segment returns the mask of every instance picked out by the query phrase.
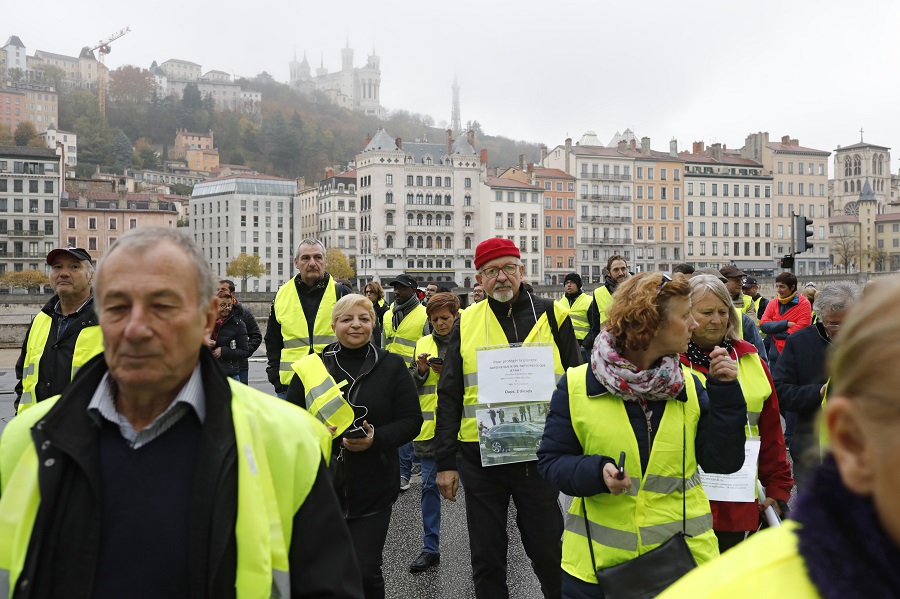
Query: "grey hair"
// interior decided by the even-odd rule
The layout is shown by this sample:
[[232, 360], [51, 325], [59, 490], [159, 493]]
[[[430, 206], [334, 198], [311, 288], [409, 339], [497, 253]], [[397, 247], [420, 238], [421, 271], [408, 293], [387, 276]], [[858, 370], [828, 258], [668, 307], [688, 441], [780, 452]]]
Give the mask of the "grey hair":
[[304, 245], [315, 245], [320, 247], [322, 252], [322, 256], [326, 256], [326, 249], [323, 242], [317, 239], [313, 238], [305, 238], [300, 241], [295, 252], [294, 259], [297, 260], [300, 255], [300, 248]]
[[814, 304], [814, 310], [821, 319], [826, 313], [843, 311], [848, 308], [861, 297], [861, 290], [857, 285], [847, 282], [836, 282], [827, 285], [818, 292]]
[[740, 316], [733, 305], [730, 293], [723, 282], [716, 275], [702, 274], [696, 274], [688, 280], [691, 290], [691, 301], [694, 303], [702, 299], [707, 293], [712, 292], [729, 310], [728, 322], [724, 339], [735, 340], [737, 334]]
[[[143, 250], [148, 251], [162, 242], [170, 242], [184, 252], [193, 264], [196, 271], [196, 278], [198, 297], [198, 305], [201, 312], [207, 309], [211, 299], [216, 296], [217, 286], [217, 281], [203, 252], [190, 236], [177, 229], [158, 227], [130, 229], [115, 242], [107, 251], [100, 260], [97, 269], [99, 273], [110, 256], [120, 249], [131, 250]], [[100, 303], [96, 307], [100, 312]]]

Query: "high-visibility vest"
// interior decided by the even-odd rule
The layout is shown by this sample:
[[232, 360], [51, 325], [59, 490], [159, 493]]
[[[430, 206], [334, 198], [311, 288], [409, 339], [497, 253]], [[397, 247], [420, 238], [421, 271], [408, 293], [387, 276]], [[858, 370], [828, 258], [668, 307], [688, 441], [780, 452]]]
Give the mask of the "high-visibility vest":
[[[291, 596], [288, 550], [291, 545], [293, 518], [304, 502], [315, 481], [321, 461], [330, 454], [331, 438], [327, 430], [306, 411], [229, 379], [231, 394], [231, 410], [237, 449], [238, 487], [235, 532], [237, 547], [236, 594], [239, 598], [250, 597]], [[13, 420], [4, 431], [0, 455], [0, 514], [0, 597], [11, 597], [24, 566], [32, 531], [41, 502], [38, 474], [39, 459], [29, 430], [55, 405], [58, 395], [39, 404]], [[292, 483], [275, 485], [275, 481]]]
[[[486, 300], [469, 307], [460, 317], [459, 323], [460, 333], [460, 352], [463, 364], [464, 394], [463, 402], [464, 408], [458, 440], [466, 442], [477, 442], [476, 406], [478, 402], [477, 350], [483, 347], [510, 346], [507, 337]], [[524, 340], [523, 345], [539, 343], [550, 343], [553, 349], [554, 363], [554, 371], [557, 382], [565, 373], [546, 313], [544, 311]], [[557, 328], [561, 326], [569, 312], [554, 303], [554, 310], [557, 320]]]
[[[758, 424], [765, 402], [771, 395], [773, 391], [762, 365], [760, 356], [755, 353], [748, 353], [742, 355], [737, 362], [738, 370], [738, 378], [747, 406], [747, 418], [749, 429], [745, 427], [748, 436], [759, 437], [759, 429]], [[691, 369], [705, 387], [707, 377], [705, 373]]]
[[795, 599], [819, 599], [823, 596], [809, 578], [808, 566], [799, 551], [797, 531], [800, 526], [796, 521], [785, 520], [780, 527], [767, 529], [755, 535], [707, 565], [691, 571], [661, 594], [659, 599], [755, 599], [761, 595], [760, 581], [777, 581], [777, 596]]
[[742, 311], [750, 316], [755, 321], [753, 322], [758, 324], [759, 318], [752, 298], [748, 295], [744, 294], [742, 297]]
[[560, 299], [557, 302], [561, 307], [568, 310], [575, 334], [576, 339], [580, 341], [584, 339], [590, 331], [590, 327], [587, 314], [590, 307], [592, 298], [589, 294], [582, 293], [578, 297], [570, 306], [568, 300], [565, 295]]
[[423, 335], [423, 330], [427, 320], [426, 308], [420, 303], [414, 309], [404, 316], [398, 328], [394, 330], [392, 321], [393, 313], [393, 305], [385, 314], [384, 321], [385, 349], [390, 352], [401, 356], [407, 364], [412, 360], [417, 342]]
[[[35, 390], [39, 377], [40, 362], [48, 340], [54, 319], [42, 311], [33, 320], [26, 344], [26, 354], [24, 362], [22, 384], [23, 390], [17, 412], [20, 413], [36, 404]], [[73, 354], [70, 380], [74, 377], [78, 370], [92, 358], [103, 351], [103, 338], [101, 329], [99, 325], [93, 325], [84, 328], [79, 332]]]
[[280, 325], [283, 344], [280, 358], [279, 377], [282, 385], [288, 385], [294, 373], [291, 365], [304, 356], [313, 353], [321, 353], [326, 346], [337, 341], [332, 326], [332, 312], [338, 298], [334, 283], [329, 278], [316, 314], [312, 337], [310, 337], [309, 328], [293, 277], [279, 288], [274, 301], [275, 316]]
[[[437, 386], [439, 375], [429, 366], [427, 377], [419, 390], [419, 399], [423, 417], [423, 423], [419, 434], [413, 441], [425, 441], [433, 438], [435, 431], [435, 418], [437, 403]], [[414, 357], [426, 352], [435, 358], [439, 355], [437, 345], [431, 334], [419, 339], [416, 345]]]
[[606, 319], [606, 311], [613, 301], [612, 295], [607, 288], [606, 285], [601, 285], [593, 291], [593, 299], [597, 304], [599, 315], [599, 320], [602, 324]]
[[338, 384], [332, 377], [318, 354], [310, 354], [295, 362], [292, 367], [299, 377], [304, 386], [305, 394], [305, 405], [307, 410], [327, 426], [336, 426], [334, 437], [338, 436], [353, 424], [355, 416], [354, 410], [346, 400], [341, 391], [341, 386], [346, 385], [348, 381], [343, 381], [343, 385]]
[[738, 324], [736, 334], [736, 338], [743, 339], [743, 323], [742, 312], [738, 308], [733, 306], [734, 311], [737, 315], [737, 322]]
[[[629, 491], [619, 496], [603, 493], [587, 498], [574, 498], [565, 522], [562, 551], [562, 568], [569, 574], [586, 582], [597, 583], [586, 532], [589, 525], [597, 568], [605, 568], [628, 561], [655, 548], [685, 528], [688, 544], [698, 564], [719, 556], [718, 544], [712, 528], [713, 520], [708, 499], [701, 485], [695, 451], [695, 439], [700, 413], [696, 387], [689, 368], [681, 367], [685, 377], [687, 402], [669, 400], [655, 436], [646, 473], [642, 472], [639, 449], [622, 398], [609, 393], [588, 398], [585, 380], [588, 364], [568, 369], [567, 378], [572, 427], [586, 455], [618, 455], [623, 449], [626, 453], [625, 467], [633, 482]], [[585, 521], [582, 505], [586, 500], [589, 523]]]

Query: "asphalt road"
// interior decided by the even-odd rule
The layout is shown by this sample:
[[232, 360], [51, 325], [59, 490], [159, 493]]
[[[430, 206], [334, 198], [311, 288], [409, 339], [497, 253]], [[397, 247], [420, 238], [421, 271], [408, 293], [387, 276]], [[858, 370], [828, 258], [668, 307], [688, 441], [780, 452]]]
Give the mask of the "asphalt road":
[[[393, 508], [392, 520], [384, 552], [384, 570], [387, 599], [434, 599], [451, 597], [455, 599], [474, 597], [464, 502], [464, 489], [460, 491], [457, 502], [442, 501], [441, 563], [424, 573], [410, 574], [408, 566], [420, 554], [422, 543], [422, 531], [420, 510], [421, 480], [417, 475], [411, 482], [411, 489], [402, 493]], [[508, 523], [510, 546], [508, 554], [508, 580], [511, 598], [541, 598], [539, 585], [524, 552], [515, 520], [516, 513], [511, 501]], [[14, 388], [16, 381], [13, 369], [19, 350], [0, 350], [0, 432], [13, 415]], [[264, 358], [258, 356], [250, 361], [250, 386], [271, 393], [273, 389], [266, 379]]]

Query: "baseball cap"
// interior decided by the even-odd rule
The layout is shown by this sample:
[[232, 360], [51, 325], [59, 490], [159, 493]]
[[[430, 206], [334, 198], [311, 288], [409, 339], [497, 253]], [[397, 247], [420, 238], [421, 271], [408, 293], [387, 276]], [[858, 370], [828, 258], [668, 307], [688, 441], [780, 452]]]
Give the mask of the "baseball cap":
[[81, 248], [66, 247], [68, 248], [58, 248], [53, 250], [47, 255], [46, 262], [51, 265], [55, 259], [57, 257], [62, 253], [67, 253], [80, 260], [86, 260], [93, 264], [93, 260], [86, 250]]
[[749, 288], [758, 285], [757, 279], [752, 276], [748, 275], [744, 277], [742, 285], [745, 288]]
[[404, 273], [399, 275], [390, 281], [389, 285], [394, 286], [398, 285], [407, 287], [416, 288], [418, 287], [418, 282], [410, 275]]

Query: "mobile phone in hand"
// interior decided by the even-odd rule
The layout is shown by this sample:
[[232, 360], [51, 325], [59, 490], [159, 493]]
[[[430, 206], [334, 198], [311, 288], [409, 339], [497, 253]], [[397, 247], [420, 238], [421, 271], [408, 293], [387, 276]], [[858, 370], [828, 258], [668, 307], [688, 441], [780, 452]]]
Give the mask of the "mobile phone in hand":
[[357, 427], [346, 430], [342, 435], [342, 437], [351, 439], [362, 438], [368, 437], [366, 431], [361, 427]]
[[443, 359], [438, 357], [432, 357], [427, 360], [427, 361], [429, 365], [442, 365], [443, 363]]
[[618, 471], [616, 478], [619, 480], [623, 480], [625, 475], [624, 464], [625, 464], [626, 454], [623, 450], [620, 455], [617, 467]]

